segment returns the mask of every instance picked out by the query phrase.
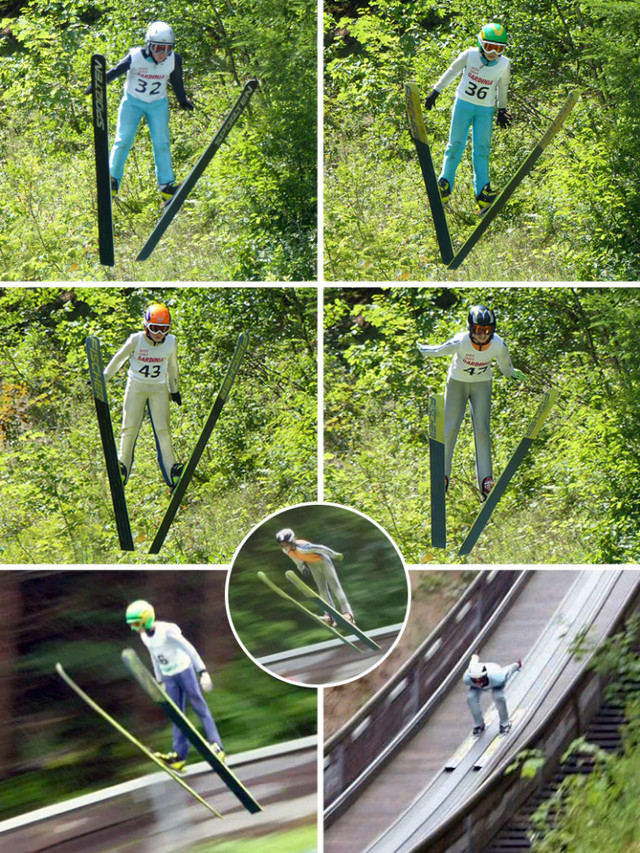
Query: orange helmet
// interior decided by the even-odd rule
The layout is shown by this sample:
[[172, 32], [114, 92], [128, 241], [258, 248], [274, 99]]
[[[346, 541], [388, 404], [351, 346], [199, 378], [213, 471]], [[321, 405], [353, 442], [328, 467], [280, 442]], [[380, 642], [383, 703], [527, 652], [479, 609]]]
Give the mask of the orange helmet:
[[171, 318], [169, 310], [164, 304], [154, 303], [147, 308], [144, 315], [144, 324], [147, 332], [161, 333], [168, 334], [171, 326]]

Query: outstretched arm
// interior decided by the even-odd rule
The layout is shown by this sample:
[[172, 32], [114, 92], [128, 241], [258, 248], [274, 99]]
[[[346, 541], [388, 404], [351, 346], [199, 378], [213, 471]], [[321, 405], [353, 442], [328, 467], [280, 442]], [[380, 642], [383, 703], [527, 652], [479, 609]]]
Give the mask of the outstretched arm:
[[123, 346], [114, 355], [104, 370], [104, 376], [106, 381], [112, 378], [115, 374], [131, 356], [134, 352], [135, 346], [134, 336], [132, 335], [127, 340]]
[[442, 356], [451, 355], [458, 351], [458, 341], [455, 339], [451, 339], [440, 345], [430, 345], [418, 343], [416, 345], [422, 356]]

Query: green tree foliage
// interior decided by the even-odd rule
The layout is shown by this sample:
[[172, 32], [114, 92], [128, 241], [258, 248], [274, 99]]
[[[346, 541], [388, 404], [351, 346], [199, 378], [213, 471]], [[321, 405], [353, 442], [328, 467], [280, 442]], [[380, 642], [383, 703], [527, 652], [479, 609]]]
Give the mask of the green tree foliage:
[[409, 563], [452, 560], [479, 508], [472, 432], [467, 416], [457, 440], [447, 507], [450, 551], [440, 553], [429, 546], [428, 394], [443, 391], [449, 358], [421, 358], [416, 342], [440, 343], [465, 327], [469, 305], [480, 302], [491, 305], [498, 315], [498, 333], [508, 344], [514, 365], [528, 375], [526, 384], [503, 378], [496, 367], [493, 387], [492, 442], [495, 473], [499, 475], [524, 433], [540, 395], [548, 387], [560, 388], [560, 399], [537, 441], [499, 505], [490, 524], [471, 554], [474, 562], [520, 563], [539, 562], [623, 562], [639, 560], [640, 446], [638, 439], [638, 364], [640, 296], [634, 288], [508, 288], [440, 289], [436, 288], [328, 289], [325, 330], [325, 498], [355, 507], [377, 520], [393, 537]]
[[[143, 308], [152, 300], [166, 301], [172, 311], [181, 375], [182, 408], [172, 406], [172, 436], [177, 458], [187, 460], [226, 372], [239, 332], [250, 333], [251, 346], [159, 558], [174, 562], [228, 562], [241, 539], [262, 517], [286, 505], [316, 498], [316, 293], [314, 288], [125, 288], [82, 287], [73, 291], [58, 288], [4, 289], [0, 293], [3, 327], [0, 356], [0, 558], [6, 563], [38, 562], [101, 563], [119, 561], [112, 509], [93, 400], [89, 389], [84, 340], [91, 333], [100, 338], [106, 363], [132, 332], [140, 330]], [[127, 498], [136, 544], [142, 560], [168, 504], [168, 492], [160, 476], [151, 426], [147, 420], [141, 428]], [[126, 372], [125, 367], [108, 385], [117, 440]]]
[[123, 648], [133, 647], [150, 668], [148, 653], [123, 620], [127, 604], [139, 597], [153, 602], [158, 620], [175, 621], [202, 656], [213, 678], [214, 690], [206, 698], [229, 754], [312, 735], [316, 732], [317, 692], [294, 687], [269, 676], [246, 657], [234, 638], [225, 613], [225, 571], [87, 571], [51, 569], [34, 572], [1, 572], [3, 587], [16, 586], [18, 599], [9, 612], [7, 598], [0, 599], [0, 616], [15, 626], [2, 632], [3, 646], [14, 651], [14, 664], [0, 673], [0, 692], [8, 711], [4, 719], [3, 760], [0, 772], [0, 806], [3, 818], [155, 771], [155, 767], [77, 698], [54, 672], [58, 660], [89, 695], [152, 750], [169, 751], [171, 742], [171, 726], [133, 681], [119, 658]]
[[[143, 43], [145, 29], [158, 13], [146, 7], [132, 7], [123, 0], [94, 4], [79, 0], [30, 0], [17, 15], [0, 20], [0, 211], [4, 225], [0, 239], [0, 277], [5, 280], [309, 280], [315, 278], [316, 210], [316, 6], [307, 0], [237, 0], [233, 3], [198, 3], [180, 0], [166, 13], [175, 28], [178, 52], [183, 56], [185, 84], [197, 107], [193, 113], [182, 112], [169, 92], [173, 160], [178, 180], [186, 176], [234, 103], [245, 80], [254, 75], [262, 85], [222, 150], [206, 170], [191, 198], [150, 260], [141, 265], [133, 261], [159, 215], [150, 141], [146, 128], [140, 127], [126, 167], [122, 188], [114, 208], [116, 267], [102, 269], [98, 260], [91, 98], [83, 93], [90, 79], [90, 56], [102, 52], [112, 68], [132, 46]], [[110, 136], [113, 140], [122, 79], [108, 86]]]
[[[551, 0], [495, 5], [482, 10], [468, 0], [357, 1], [351, 4], [328, 3], [326, 18], [325, 145], [325, 276], [333, 280], [428, 280], [452, 277], [440, 264], [427, 200], [405, 113], [403, 82], [414, 79], [426, 95], [459, 51], [476, 44], [476, 34], [486, 18], [504, 21], [510, 34], [508, 54], [512, 61], [510, 108], [515, 120], [508, 132], [493, 131], [491, 170], [493, 186], [504, 186], [528, 151], [536, 144], [571, 89], [578, 88], [582, 96], [564, 129], [455, 277], [472, 280], [636, 280], [640, 266], [640, 194], [638, 143], [640, 136], [640, 95], [633, 84], [639, 65], [640, 8], [631, 0], [587, 0], [572, 4]], [[454, 243], [460, 245], [474, 221], [470, 153], [468, 144], [448, 212]], [[454, 88], [453, 83], [424, 117], [437, 170], [447, 141]]]
[[[530, 836], [534, 853], [555, 853], [560, 850], [570, 853], [587, 853], [594, 850], [605, 850], [609, 853], [626, 853], [637, 849], [640, 842], [640, 827], [637, 805], [640, 794], [640, 701], [637, 688], [640, 671], [638, 653], [638, 621], [635, 617], [625, 627], [624, 632], [614, 636], [596, 655], [594, 668], [613, 679], [607, 691], [626, 710], [626, 723], [622, 729], [622, 754], [614, 754], [596, 747], [581, 738], [571, 744], [564, 759], [579, 770], [566, 777], [550, 799], [544, 801], [533, 815]], [[580, 771], [583, 762], [594, 767], [591, 772]]]

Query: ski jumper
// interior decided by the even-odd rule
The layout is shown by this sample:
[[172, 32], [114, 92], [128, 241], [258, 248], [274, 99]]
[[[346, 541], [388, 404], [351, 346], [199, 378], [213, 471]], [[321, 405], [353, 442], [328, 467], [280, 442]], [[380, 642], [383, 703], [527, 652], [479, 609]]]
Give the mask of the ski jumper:
[[[211, 744], [216, 743], [222, 748], [219, 732], [200, 688], [197, 675], [207, 670], [205, 665], [195, 648], [183, 635], [179, 627], [174, 623], [156, 621], [150, 631], [141, 631], [139, 635], [150, 654], [156, 680], [162, 682], [169, 696], [185, 714], [188, 701], [201, 721], [207, 741]], [[173, 741], [173, 749], [181, 761], [186, 759], [189, 749], [189, 742], [180, 728], [172, 723]]]
[[124, 171], [124, 167], [142, 117], [146, 119], [152, 143], [157, 184], [161, 188], [175, 180], [171, 159], [169, 129], [169, 106], [167, 96], [167, 83], [171, 85], [179, 103], [183, 105], [188, 102], [183, 83], [181, 56], [173, 51], [161, 63], [157, 63], [145, 47], [135, 47], [112, 69], [106, 73], [106, 83], [126, 74], [123, 96], [119, 105], [115, 139], [110, 156], [110, 172], [120, 185]]
[[510, 73], [510, 60], [502, 55], [494, 60], [488, 61], [477, 47], [471, 47], [460, 54], [435, 84], [435, 90], [441, 92], [462, 72], [462, 77], [457, 89], [452, 113], [449, 138], [445, 151], [440, 178], [446, 179], [453, 190], [456, 171], [462, 158], [470, 127], [472, 132], [472, 157], [475, 195], [479, 195], [489, 180], [489, 166], [494, 110], [497, 102], [498, 108], [506, 108]]
[[468, 401], [473, 425], [476, 461], [476, 475], [481, 489], [485, 477], [492, 477], [492, 467], [490, 433], [491, 396], [492, 384], [492, 363], [495, 359], [503, 375], [513, 378], [514, 370], [506, 344], [498, 335], [494, 334], [490, 342], [479, 351], [472, 343], [468, 331], [459, 333], [443, 344], [431, 346], [418, 343], [418, 348], [423, 356], [434, 356], [453, 355], [447, 376], [445, 392], [445, 476], [450, 479], [454, 448]]
[[176, 461], [172, 446], [170, 433], [169, 394], [178, 392], [179, 375], [176, 337], [168, 333], [162, 342], [156, 343], [142, 331], [131, 335], [120, 350], [114, 355], [103, 372], [107, 381], [130, 359], [127, 382], [124, 398], [122, 427], [119, 454], [119, 460], [125, 466], [128, 478], [133, 463], [135, 446], [146, 408], [148, 409], [156, 443], [158, 464], [167, 485], [172, 486], [171, 471]]
[[[295, 539], [293, 549], [286, 552], [301, 573], [309, 572], [318, 589], [320, 596], [343, 613], [352, 613], [349, 603], [338, 578], [332, 558], [341, 558], [342, 555], [326, 546], [313, 544], [301, 539]], [[333, 595], [337, 603], [335, 605]]]
[[484, 686], [473, 685], [469, 671], [464, 674], [463, 682], [469, 689], [467, 696], [467, 702], [472, 715], [475, 727], [484, 727], [484, 720], [480, 702], [480, 698], [483, 691], [491, 690], [493, 700], [499, 715], [500, 725], [505, 726], [509, 723], [509, 715], [504, 690], [508, 681], [515, 672], [519, 671], [520, 667], [519, 663], [514, 663], [507, 667], [502, 667], [494, 663], [485, 663], [487, 682]]

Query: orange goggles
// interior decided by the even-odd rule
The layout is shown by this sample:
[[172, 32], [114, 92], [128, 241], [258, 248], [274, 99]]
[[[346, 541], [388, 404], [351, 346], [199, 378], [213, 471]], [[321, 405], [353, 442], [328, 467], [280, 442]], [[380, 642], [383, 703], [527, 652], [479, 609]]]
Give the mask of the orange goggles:
[[483, 41], [483, 49], [487, 52], [494, 52], [501, 55], [507, 46], [501, 43], [496, 43], [487, 41]]
[[493, 330], [493, 326], [478, 325], [474, 325], [473, 328], [474, 334], [482, 335], [491, 334]]

